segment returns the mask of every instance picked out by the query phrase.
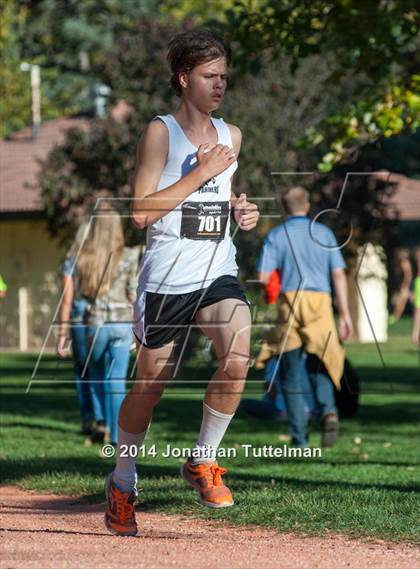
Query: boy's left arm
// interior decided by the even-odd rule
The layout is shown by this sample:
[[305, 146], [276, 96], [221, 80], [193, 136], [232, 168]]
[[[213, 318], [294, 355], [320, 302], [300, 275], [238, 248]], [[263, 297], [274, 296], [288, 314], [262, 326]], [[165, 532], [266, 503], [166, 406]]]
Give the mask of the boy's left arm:
[[[232, 190], [231, 195], [231, 206], [233, 210], [235, 220], [241, 229], [248, 231], [253, 229], [257, 224], [259, 216], [258, 206], [254, 203], [248, 202], [246, 194], [241, 194], [239, 199]], [[232, 142], [236, 157], [238, 158], [241, 146], [242, 136], [240, 129], [234, 125], [228, 125], [231, 133]], [[233, 181], [233, 175], [230, 180]]]

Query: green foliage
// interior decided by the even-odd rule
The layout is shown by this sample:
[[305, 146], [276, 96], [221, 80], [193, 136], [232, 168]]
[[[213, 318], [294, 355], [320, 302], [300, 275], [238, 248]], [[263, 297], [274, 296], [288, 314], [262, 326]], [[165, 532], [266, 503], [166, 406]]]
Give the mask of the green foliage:
[[329, 116], [322, 134], [319, 129], [313, 128], [306, 133], [306, 137], [300, 145], [301, 148], [308, 144], [316, 147], [326, 139], [334, 140], [329, 151], [323, 156], [321, 161], [318, 165], [319, 171], [326, 172], [331, 170], [335, 164], [352, 157], [352, 154], [365, 144], [375, 142], [380, 136], [389, 137], [399, 135], [407, 129], [414, 133], [420, 126], [420, 75], [413, 75], [407, 87], [400, 84], [389, 85], [386, 93], [357, 101], [350, 105], [339, 114]]
[[117, 43], [103, 49], [92, 65], [96, 76], [111, 87], [111, 101], [122, 99], [133, 106], [140, 113], [143, 118], [151, 118], [152, 113], [160, 111], [165, 107], [172, 96], [172, 92], [170, 88], [168, 67], [166, 61], [166, 55], [168, 39], [179, 30], [191, 27], [191, 23], [187, 22], [181, 27], [175, 26], [170, 20], [158, 19], [151, 15], [146, 15], [130, 22], [129, 27], [122, 22], [115, 23], [114, 32], [118, 39]]
[[[103, 49], [94, 64], [94, 73], [112, 88], [109, 110], [115, 101], [122, 100], [131, 105], [132, 113], [124, 120], [114, 120], [110, 115], [104, 119], [92, 120], [90, 131], [74, 130], [69, 132], [64, 143], [54, 149], [44, 163], [39, 180], [51, 232], [66, 241], [70, 239], [75, 227], [82, 217], [89, 216], [98, 194], [127, 199], [130, 194], [130, 178], [134, 170], [137, 143], [142, 130], [156, 114], [169, 112], [173, 95], [170, 89], [168, 72], [165, 61], [165, 50], [168, 36], [175, 32], [172, 25], [159, 22], [151, 17], [145, 16], [130, 23], [128, 28], [122, 23], [114, 31], [120, 41], [114, 46]], [[133, 229], [128, 225], [127, 239], [139, 241], [133, 234]], [[125, 213], [129, 212], [126, 202], [122, 202], [125, 206]]]
[[210, 20], [226, 23], [227, 19], [226, 11], [234, 9], [235, 0], [212, 0], [212, 2], [203, 2], [199, 0], [167, 0], [160, 4], [160, 10], [162, 14], [168, 15], [180, 23], [187, 18], [192, 18], [197, 25], [201, 25], [205, 24]]
[[[32, 103], [30, 73], [20, 70], [21, 61], [41, 65], [41, 113], [43, 121], [92, 109], [91, 88], [99, 79], [85, 73], [79, 64], [80, 53], [75, 57], [78, 52], [75, 47], [80, 39], [70, 21], [67, 29], [63, 14], [71, 9], [72, 3], [43, 0], [35, 3], [21, 0], [5, 0], [0, 7], [0, 53], [2, 64], [0, 71], [0, 136], [4, 137], [31, 125], [32, 115]], [[91, 41], [99, 42], [93, 38], [97, 30], [92, 29], [90, 35]], [[68, 38], [77, 36], [77, 40], [70, 44]], [[82, 47], [88, 44], [81, 42]]]
[[299, 172], [311, 172], [318, 159], [316, 149], [308, 145], [303, 149], [297, 148], [297, 143], [307, 130], [323, 122], [333, 110], [339, 110], [342, 99], [350, 101], [358, 82], [350, 75], [340, 84], [324, 83], [329, 74], [328, 61], [318, 56], [306, 59], [293, 75], [290, 70], [290, 60], [286, 58], [271, 62], [263, 60], [261, 72], [257, 74], [250, 72], [243, 73], [235, 72], [220, 113], [226, 119], [240, 127], [243, 133], [243, 139], [238, 170], [234, 177], [233, 190], [237, 193], [246, 192], [249, 199], [258, 203], [262, 216], [256, 230], [252, 232], [238, 231], [235, 237], [238, 253], [238, 262], [244, 277], [253, 278], [256, 258], [266, 232], [281, 221], [283, 213], [278, 195], [291, 185], [300, 184], [310, 187], [314, 179], [312, 175], [300, 175]]
[[415, 72], [419, 64], [419, 14], [413, 1], [384, 2], [353, 0], [343, 0], [338, 2], [301, 0], [286, 0], [282, 2], [268, 0], [252, 11], [243, 0], [236, 3], [236, 11], [232, 12], [229, 19], [231, 37], [233, 44], [238, 46], [235, 52], [236, 63], [241, 69], [261, 70], [261, 55], [268, 52], [272, 60], [287, 56], [291, 57], [291, 68], [295, 71], [305, 58], [314, 54], [334, 54], [334, 59], [330, 63], [330, 81], [339, 82], [349, 68], [363, 80], [360, 90], [352, 102], [320, 124], [308, 131], [302, 144], [317, 146], [322, 143], [323, 155], [318, 167], [321, 172], [330, 171], [335, 164], [351, 156], [354, 150], [383, 136], [389, 137], [400, 133], [407, 129], [415, 131], [419, 124], [419, 79]]
[[18, 8], [13, 0], [4, 0], [0, 8], [0, 58], [2, 62], [0, 69], [0, 137], [6, 137], [16, 130], [22, 129], [30, 124], [31, 116], [31, 97], [30, 80], [27, 73], [20, 70], [21, 56], [20, 41], [24, 34], [24, 28], [27, 12], [24, 8]]
[[249, 57], [257, 60], [264, 51], [268, 50], [276, 57], [287, 55], [292, 57], [292, 67], [296, 68], [302, 60], [310, 55], [333, 52], [338, 68], [352, 67], [354, 70], [366, 72], [372, 77], [380, 77], [398, 62], [406, 67], [411, 64], [404, 59], [409, 55], [413, 58], [415, 45], [412, 40], [418, 35], [419, 16], [415, 2], [410, 0], [379, 2], [375, 0], [342, 0], [338, 1], [320, 0], [266, 0], [250, 7], [246, 0], [237, 0], [230, 18], [232, 38], [241, 45], [236, 54], [241, 65], [246, 66], [250, 61]]
[[99, 196], [129, 198], [128, 172], [134, 168], [136, 141], [136, 125], [134, 121], [122, 124], [109, 120], [98, 120], [93, 122], [88, 132], [75, 128], [68, 131], [64, 144], [54, 148], [45, 162], [40, 177], [40, 185], [49, 223], [51, 234], [58, 235], [64, 241], [71, 241], [75, 228], [82, 219], [89, 217]]
[[99, 82], [106, 82], [106, 77], [101, 76], [101, 70], [106, 63], [106, 57], [113, 48], [119, 44], [120, 36], [133, 30], [133, 24], [152, 11], [158, 20], [156, 9], [157, 0], [144, 0], [140, 3], [136, 0], [86, 0], [79, 2], [41, 0], [34, 2], [27, 0], [14, 0], [13, 4], [21, 6], [27, 15], [23, 33], [17, 38], [20, 48], [20, 57], [41, 66], [42, 90], [42, 108], [43, 120], [84, 112], [93, 112], [93, 88]]
[[396, 190], [396, 184], [391, 180], [378, 179], [366, 174], [380, 170], [383, 163], [377, 151], [373, 148], [368, 148], [351, 164], [337, 164], [330, 173], [317, 174], [310, 188], [314, 195], [311, 214], [320, 222], [332, 228], [339, 244], [345, 244], [342, 250], [349, 268], [354, 268], [361, 246], [368, 242], [381, 245], [387, 254], [391, 252], [397, 239], [397, 224], [391, 213], [390, 201]]

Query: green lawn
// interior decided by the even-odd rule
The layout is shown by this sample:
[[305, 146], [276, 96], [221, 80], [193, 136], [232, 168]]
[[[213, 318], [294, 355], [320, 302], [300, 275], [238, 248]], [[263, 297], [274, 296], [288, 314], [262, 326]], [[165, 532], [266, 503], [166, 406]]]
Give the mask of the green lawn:
[[[243, 524], [253, 523], [306, 534], [343, 533], [355, 536], [376, 536], [394, 540], [419, 541], [420, 444], [419, 437], [420, 381], [418, 352], [409, 342], [409, 321], [403, 321], [392, 328], [390, 341], [380, 346], [385, 368], [375, 345], [349, 345], [348, 353], [362, 380], [361, 408], [356, 419], [341, 421], [342, 436], [337, 446], [316, 459], [246, 458], [238, 446], [243, 444], [283, 446], [287, 428], [281, 423], [256, 421], [240, 414], [236, 416], [224, 441], [224, 447], [237, 447], [237, 457], [219, 461], [230, 470], [227, 479], [235, 494], [236, 507], [219, 511], [205, 509], [196, 503], [194, 494], [179, 477], [178, 472], [182, 459], [158, 456], [139, 461], [138, 470], [142, 488], [139, 509], [181, 513]], [[79, 416], [71, 378], [71, 361], [59, 362], [52, 356], [42, 358], [38, 371], [27, 390], [36, 359], [35, 355], [1, 355], [1, 397], [2, 413], [0, 458], [2, 482], [41, 491], [79, 495], [90, 501], [103, 501], [103, 479], [112, 467], [113, 459], [99, 458], [99, 446], [87, 447], [79, 433]], [[157, 409], [148, 444], [156, 443], [159, 455], [169, 441], [174, 446], [191, 446], [198, 432], [201, 416], [202, 385], [212, 372], [211, 365], [196, 357], [182, 370]], [[261, 374], [250, 370], [247, 392], [259, 396]], [[310, 443], [315, 447], [319, 442], [319, 432], [314, 424]], [[182, 382], [199, 379], [199, 385]], [[358, 436], [362, 444], [354, 443]]]

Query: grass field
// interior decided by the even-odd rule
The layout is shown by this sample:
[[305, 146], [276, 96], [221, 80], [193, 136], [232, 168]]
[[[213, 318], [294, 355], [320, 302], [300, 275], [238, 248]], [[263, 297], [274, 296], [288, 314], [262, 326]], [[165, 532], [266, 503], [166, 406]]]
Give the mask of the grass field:
[[[361, 405], [357, 419], [341, 421], [342, 435], [337, 446], [315, 459], [246, 458], [239, 447], [243, 444], [283, 446], [288, 430], [284, 423], [253, 420], [238, 412], [224, 441], [224, 446], [238, 448], [237, 457], [219, 461], [229, 469], [227, 480], [235, 494], [236, 507], [219, 511], [205, 509], [196, 503], [194, 494], [179, 477], [178, 472], [182, 459], [159, 456], [168, 442], [177, 447], [189, 447], [194, 443], [200, 424], [203, 383], [212, 373], [212, 364], [188, 362], [173, 386], [169, 387], [156, 412], [148, 445], [155, 443], [159, 455], [138, 461], [140, 483], [144, 490], [140, 495], [140, 509], [181, 513], [207, 518], [225, 519], [231, 523], [253, 523], [305, 534], [343, 533], [354, 536], [375, 536], [393, 540], [419, 541], [420, 442], [419, 437], [420, 381], [418, 352], [409, 342], [409, 321], [403, 321], [392, 328], [390, 342], [380, 345], [385, 368], [375, 345], [349, 345], [348, 354], [362, 381]], [[39, 491], [79, 495], [90, 501], [103, 501], [103, 480], [115, 461], [99, 457], [99, 446], [84, 446], [84, 439], [79, 433], [79, 414], [72, 382], [71, 361], [60, 362], [52, 355], [43, 357], [38, 371], [27, 394], [26, 392], [36, 359], [35, 355], [2, 354], [1, 359], [1, 482]], [[247, 395], [259, 396], [261, 374], [250, 370]], [[317, 447], [320, 439], [318, 429], [314, 424], [310, 444]], [[197, 386], [181, 382], [194, 379], [201, 381]]]

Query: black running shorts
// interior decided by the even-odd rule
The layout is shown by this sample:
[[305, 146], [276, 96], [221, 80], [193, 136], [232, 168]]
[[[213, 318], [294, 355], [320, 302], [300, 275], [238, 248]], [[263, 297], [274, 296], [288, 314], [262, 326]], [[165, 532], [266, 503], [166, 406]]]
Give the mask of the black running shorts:
[[135, 335], [139, 342], [149, 348], [159, 348], [173, 341], [187, 328], [195, 323], [195, 315], [198, 310], [228, 298], [236, 299], [250, 305], [243, 288], [236, 276], [224, 275], [213, 281], [209, 287], [184, 294], [163, 294], [144, 291], [138, 305], [139, 309], [139, 317], [133, 329]]

